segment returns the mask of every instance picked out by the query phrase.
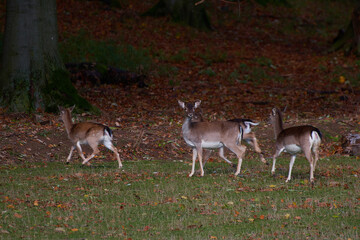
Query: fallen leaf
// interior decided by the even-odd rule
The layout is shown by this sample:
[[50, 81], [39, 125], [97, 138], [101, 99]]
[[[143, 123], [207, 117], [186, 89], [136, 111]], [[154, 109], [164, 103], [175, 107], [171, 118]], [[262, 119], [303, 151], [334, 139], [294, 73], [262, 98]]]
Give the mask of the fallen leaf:
[[66, 232], [66, 230], [65, 229], [61, 227], [57, 227], [56, 229], [55, 227], [55, 232]]

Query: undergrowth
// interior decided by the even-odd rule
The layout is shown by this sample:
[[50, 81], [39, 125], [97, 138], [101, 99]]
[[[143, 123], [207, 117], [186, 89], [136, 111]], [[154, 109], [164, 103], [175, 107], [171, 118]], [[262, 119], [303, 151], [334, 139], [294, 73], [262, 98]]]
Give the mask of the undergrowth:
[[146, 73], [151, 69], [152, 60], [147, 49], [138, 49], [131, 45], [127, 44], [118, 44], [113, 41], [101, 41], [92, 39], [89, 35], [84, 32], [82, 32], [77, 35], [69, 36], [60, 43], [60, 51], [62, 58], [65, 63], [70, 63], [93, 62], [104, 65], [109, 66], [117, 67], [128, 71]]

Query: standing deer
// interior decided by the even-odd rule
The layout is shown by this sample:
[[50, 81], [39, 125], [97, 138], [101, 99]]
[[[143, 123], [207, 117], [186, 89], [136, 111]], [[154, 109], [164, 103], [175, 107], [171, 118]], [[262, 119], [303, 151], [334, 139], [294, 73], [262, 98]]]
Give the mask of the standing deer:
[[[257, 152], [260, 156], [260, 158], [263, 163], [268, 164], [264, 157], [260, 148], [258, 144], [257, 139], [255, 133], [251, 132], [251, 126], [256, 126], [260, 123], [256, 123], [249, 119], [232, 119], [227, 121], [236, 122], [242, 126], [243, 130], [243, 138], [242, 138], [245, 142], [254, 147], [256, 153]], [[202, 122], [204, 121], [202, 117], [201, 113], [197, 112], [194, 107], [191, 103], [185, 103], [185, 105], [188, 104], [189, 108], [193, 108], [193, 116], [191, 120], [193, 122]], [[219, 149], [219, 156], [232, 166], [234, 166], [234, 164], [224, 156], [224, 148], [222, 147], [220, 148]], [[204, 160], [203, 167], [206, 163], [209, 158], [210, 158], [212, 151], [211, 149], [205, 149]]]
[[[82, 164], [84, 165], [88, 163], [97, 153], [99, 153], [98, 146], [101, 142], [107, 148], [113, 152], [118, 162], [120, 169], [122, 165], [118, 152], [116, 148], [112, 143], [113, 135], [111, 129], [107, 126], [98, 123], [90, 122], [80, 122], [74, 124], [72, 120], [71, 113], [75, 106], [68, 108], [64, 108], [59, 106], [60, 116], [61, 120], [64, 122], [65, 128], [72, 145], [69, 155], [67, 159], [67, 164], [69, 163], [73, 152], [76, 147], [79, 154], [83, 161]], [[82, 151], [81, 144], [87, 144], [93, 149], [93, 153], [86, 159]]]
[[188, 177], [191, 177], [195, 171], [195, 163], [197, 156], [199, 160], [201, 175], [202, 177], [204, 175], [203, 166], [203, 149], [215, 149], [220, 148], [220, 151], [223, 151], [223, 147], [226, 147], [230, 150], [235, 153], [238, 158], [238, 163], [235, 175], [236, 176], [240, 173], [242, 160], [246, 150], [245, 146], [241, 144], [243, 132], [241, 125], [236, 122], [225, 121], [205, 122], [197, 120], [195, 111], [200, 105], [201, 101], [197, 101], [193, 104], [189, 103], [186, 104], [178, 99], [179, 106], [184, 109], [186, 113], [185, 120], [182, 127], [182, 132], [185, 142], [193, 149], [192, 170]]
[[[288, 177], [286, 181], [287, 182], [291, 180], [291, 173], [296, 157], [296, 155], [302, 151], [305, 155], [310, 164], [310, 179], [312, 186], [314, 183], [314, 173], [317, 162], [319, 158], [319, 148], [321, 141], [322, 136], [320, 130], [310, 125], [298, 126], [283, 129], [282, 115], [280, 110], [275, 107], [270, 115], [270, 121], [273, 126], [276, 142], [276, 151], [273, 157], [273, 165], [271, 171], [274, 176], [275, 170], [276, 158], [284, 151], [289, 153], [291, 156]], [[315, 156], [314, 159], [312, 152]]]

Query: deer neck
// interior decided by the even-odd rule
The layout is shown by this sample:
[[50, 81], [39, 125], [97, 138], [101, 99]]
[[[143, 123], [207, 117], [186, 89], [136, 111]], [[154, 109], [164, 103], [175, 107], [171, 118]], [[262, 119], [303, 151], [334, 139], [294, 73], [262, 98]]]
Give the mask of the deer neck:
[[276, 140], [277, 138], [277, 137], [282, 130], [283, 132], [283, 123], [281, 113], [277, 113], [274, 117], [272, 122], [275, 138]]
[[62, 117], [65, 127], [66, 130], [68, 135], [70, 136], [71, 130], [73, 126], [74, 125], [72, 121], [71, 114], [68, 112], [67, 111], [63, 117]]
[[190, 128], [191, 121], [191, 117], [187, 116], [186, 117], [182, 126], [182, 130], [183, 134], [187, 132]]

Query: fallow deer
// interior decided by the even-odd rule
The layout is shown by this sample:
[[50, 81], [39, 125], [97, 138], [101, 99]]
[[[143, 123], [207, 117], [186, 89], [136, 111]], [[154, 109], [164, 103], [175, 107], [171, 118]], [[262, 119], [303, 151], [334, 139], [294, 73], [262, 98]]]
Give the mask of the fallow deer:
[[[268, 164], [263, 155], [258, 143], [256, 136], [254, 132], [250, 132], [252, 131], [251, 127], [259, 125], [259, 123], [257, 123], [249, 119], [232, 119], [227, 121], [236, 122], [242, 126], [243, 130], [243, 138], [242, 138], [245, 142], [254, 147], [255, 152], [257, 152], [260, 156], [261, 161], [266, 164]], [[196, 110], [193, 104], [191, 103], [185, 103], [185, 105], [187, 105], [189, 109], [193, 109], [192, 112], [193, 112], [193, 116], [191, 120], [193, 122], [203, 122], [202, 114]], [[203, 165], [204, 167], [206, 163], [209, 158], [210, 158], [212, 151], [211, 149], [204, 149], [205, 154], [204, 155], [204, 161]], [[219, 149], [219, 156], [232, 166], [234, 166], [234, 164], [224, 156], [224, 151], [223, 147]]]
[[[70, 140], [72, 144], [70, 152], [66, 163], [69, 163], [73, 152], [76, 147], [79, 154], [83, 161], [82, 164], [84, 165], [88, 163], [99, 151], [98, 146], [101, 142], [107, 148], [113, 152], [118, 162], [119, 168], [121, 168], [122, 164], [116, 147], [112, 144], [113, 134], [109, 127], [98, 123], [90, 122], [85, 122], [73, 123], [72, 119], [71, 114], [75, 106], [68, 108], [64, 108], [59, 106], [60, 116], [61, 119], [64, 123], [66, 131]], [[93, 153], [86, 159], [82, 151], [81, 144], [87, 144], [93, 149]]]
[[180, 107], [184, 109], [186, 113], [185, 120], [182, 127], [182, 132], [185, 142], [193, 149], [192, 168], [189, 178], [194, 175], [196, 158], [199, 157], [200, 171], [200, 175], [204, 176], [203, 163], [203, 149], [222, 149], [226, 147], [237, 155], [238, 161], [237, 169], [234, 176], [236, 176], [240, 173], [242, 160], [246, 150], [245, 146], [241, 144], [243, 132], [241, 125], [236, 122], [224, 121], [206, 122], [194, 120], [194, 110], [200, 106], [201, 101], [196, 101], [195, 104], [185, 103], [179, 100], [178, 101]]
[[283, 126], [282, 115], [281, 111], [277, 108], [273, 108], [272, 112], [270, 115], [270, 121], [273, 126], [276, 142], [276, 149], [275, 153], [273, 157], [273, 164], [271, 172], [274, 176], [275, 170], [276, 158], [284, 151], [289, 153], [291, 156], [288, 177], [286, 181], [288, 183], [291, 179], [291, 174], [292, 170], [297, 154], [304, 151], [305, 156], [309, 162], [310, 166], [310, 181], [313, 186], [314, 182], [314, 173], [317, 162], [319, 158], [319, 148], [321, 141], [322, 136], [320, 130], [314, 127], [309, 125], [297, 126], [284, 129]]

